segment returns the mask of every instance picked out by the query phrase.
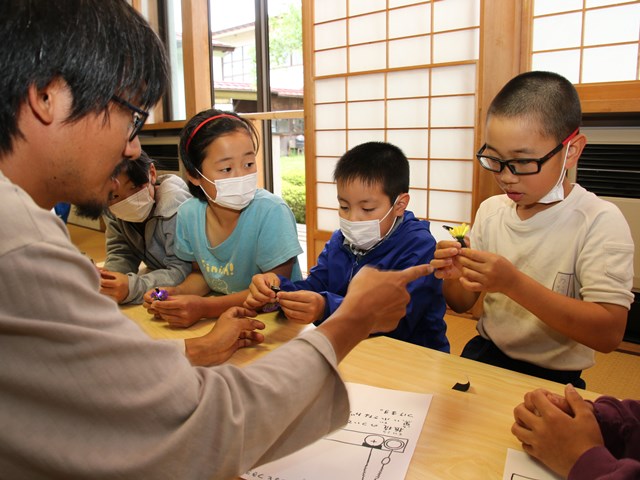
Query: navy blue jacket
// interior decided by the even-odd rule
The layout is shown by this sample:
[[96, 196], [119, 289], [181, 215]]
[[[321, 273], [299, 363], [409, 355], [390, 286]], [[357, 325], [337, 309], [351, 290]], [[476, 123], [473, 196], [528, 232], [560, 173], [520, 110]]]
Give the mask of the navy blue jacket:
[[[323, 319], [314, 323], [319, 324], [336, 310], [342, 302], [351, 278], [365, 265], [374, 266], [382, 270], [398, 270], [417, 265], [429, 263], [433, 257], [436, 242], [429, 229], [429, 222], [417, 219], [411, 211], [405, 211], [403, 220], [387, 238], [377, 246], [363, 255], [355, 255], [348, 246], [344, 244], [344, 236], [340, 230], [335, 231], [318, 258], [317, 265], [313, 267], [305, 280], [293, 282], [280, 276], [282, 291], [308, 290], [320, 293], [325, 299], [325, 310]], [[407, 285], [412, 299], [407, 307], [406, 316], [401, 319], [397, 328], [393, 331], [385, 334], [390, 337], [449, 353], [449, 343], [446, 337], [446, 325], [443, 319], [447, 307], [442, 291], [442, 281], [429, 274]]]

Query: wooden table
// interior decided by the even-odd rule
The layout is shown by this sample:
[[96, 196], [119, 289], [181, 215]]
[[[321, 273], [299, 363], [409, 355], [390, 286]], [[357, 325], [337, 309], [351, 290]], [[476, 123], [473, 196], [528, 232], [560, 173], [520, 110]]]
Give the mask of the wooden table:
[[[406, 477], [407, 480], [432, 479], [502, 479], [507, 448], [521, 450], [520, 445], [510, 431], [513, 420], [512, 412], [514, 407], [521, 402], [526, 391], [541, 387], [559, 393], [563, 392], [563, 385], [435, 351], [385, 337], [375, 337], [363, 342], [347, 356], [340, 366], [340, 371], [345, 381], [392, 389], [434, 394], [432, 402], [417, 446]], [[305, 327], [290, 323], [274, 314], [264, 314], [259, 317], [267, 326], [265, 343], [257, 347], [238, 351], [230, 361], [235, 364], [243, 365], [267, 353], [300, 333]], [[136, 322], [153, 338], [185, 338], [202, 335], [211, 329], [213, 321], [205, 320], [188, 329], [180, 330], [170, 328], [163, 322], [154, 321], [141, 307], [123, 307], [123, 311]], [[467, 392], [452, 390], [453, 384], [468, 382], [472, 385]], [[580, 391], [584, 398], [595, 399], [599, 394], [587, 391]]]

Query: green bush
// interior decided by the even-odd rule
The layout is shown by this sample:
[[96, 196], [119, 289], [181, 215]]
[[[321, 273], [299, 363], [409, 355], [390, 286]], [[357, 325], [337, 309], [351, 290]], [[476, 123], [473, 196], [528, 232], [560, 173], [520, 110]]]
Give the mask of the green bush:
[[301, 173], [297, 172], [290, 172], [282, 175], [282, 179], [283, 183], [288, 183], [292, 185], [305, 187], [305, 177], [304, 172]]
[[304, 174], [293, 173], [282, 176], [282, 196], [284, 200], [289, 206], [293, 212], [297, 223], [302, 224], [306, 224], [306, 191]]

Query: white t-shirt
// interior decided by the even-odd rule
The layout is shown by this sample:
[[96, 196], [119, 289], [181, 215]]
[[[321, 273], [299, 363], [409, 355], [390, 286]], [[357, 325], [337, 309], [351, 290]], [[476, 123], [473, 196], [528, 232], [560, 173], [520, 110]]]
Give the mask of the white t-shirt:
[[[617, 207], [576, 184], [566, 199], [526, 220], [521, 220], [516, 213], [516, 204], [505, 195], [494, 196], [483, 202], [478, 210], [471, 234], [472, 248], [495, 253], [505, 257], [521, 271], [555, 292], [588, 302], [617, 304], [629, 308], [633, 298], [631, 291], [633, 275], [633, 242], [627, 222]], [[490, 292], [484, 298], [484, 310], [477, 327], [483, 337], [491, 340], [505, 353], [513, 358], [523, 360], [543, 367], [560, 370], [581, 370], [594, 365], [594, 351], [552, 329], [530, 312], [503, 294]]]

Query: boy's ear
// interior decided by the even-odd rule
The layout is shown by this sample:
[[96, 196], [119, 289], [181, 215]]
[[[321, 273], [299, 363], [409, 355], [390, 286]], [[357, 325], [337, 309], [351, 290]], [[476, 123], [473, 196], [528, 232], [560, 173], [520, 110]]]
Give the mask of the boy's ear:
[[571, 140], [568, 148], [567, 159], [565, 168], [570, 169], [574, 167], [578, 162], [583, 150], [586, 146], [587, 140], [584, 134], [578, 134]]
[[403, 215], [408, 205], [411, 196], [407, 193], [401, 193], [398, 197], [395, 203], [394, 210], [394, 215], [399, 216]]
[[150, 166], [149, 174], [150, 176], [150, 182], [153, 186], [154, 185], [156, 184], [157, 176], [157, 171], [154, 163], [151, 163]]

